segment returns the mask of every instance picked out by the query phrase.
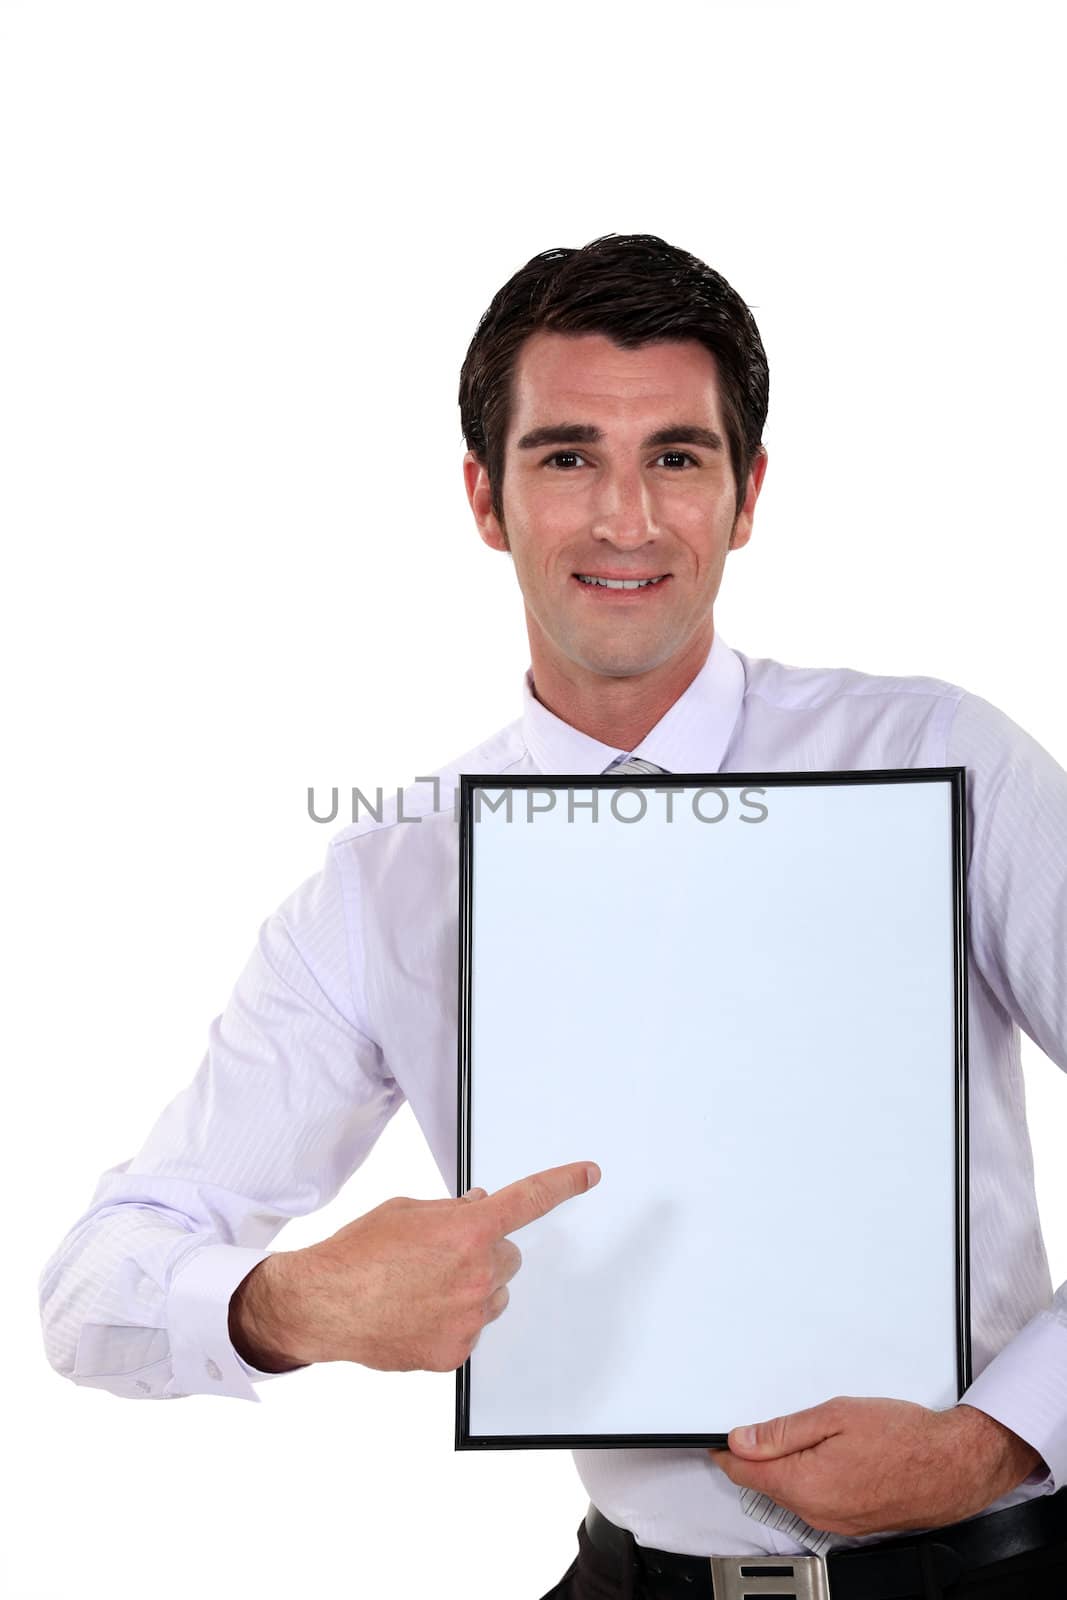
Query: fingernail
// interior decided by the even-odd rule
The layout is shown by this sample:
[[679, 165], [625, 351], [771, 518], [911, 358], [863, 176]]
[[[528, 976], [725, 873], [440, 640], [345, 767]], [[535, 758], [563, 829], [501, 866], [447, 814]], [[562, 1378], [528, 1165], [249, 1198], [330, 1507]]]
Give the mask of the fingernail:
[[747, 1426], [736, 1429], [736, 1435], [738, 1442], [742, 1448], [749, 1449], [755, 1447], [757, 1441], [756, 1428], [751, 1426]]
[[601, 1172], [599, 1168], [596, 1164], [587, 1164], [586, 1169], [587, 1181], [590, 1187], [596, 1184], [599, 1180], [601, 1176]]

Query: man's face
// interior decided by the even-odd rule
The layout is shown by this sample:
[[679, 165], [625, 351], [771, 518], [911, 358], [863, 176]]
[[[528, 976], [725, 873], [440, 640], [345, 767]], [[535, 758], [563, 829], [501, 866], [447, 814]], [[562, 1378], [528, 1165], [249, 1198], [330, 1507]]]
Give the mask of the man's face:
[[[488, 477], [470, 455], [465, 464], [469, 496], [484, 540], [495, 548], [510, 550], [525, 603], [535, 681], [546, 667], [573, 682], [644, 674], [690, 656], [698, 666], [713, 637], [712, 611], [728, 550], [746, 543], [766, 459], [761, 456], [748, 482], [745, 503], [738, 512], [714, 358], [698, 341], [659, 342], [624, 351], [602, 334], [566, 335], [539, 331], [522, 345], [514, 374], [503, 486], [503, 523], [490, 512]], [[595, 578], [656, 580], [638, 589], [613, 589], [584, 580]]]

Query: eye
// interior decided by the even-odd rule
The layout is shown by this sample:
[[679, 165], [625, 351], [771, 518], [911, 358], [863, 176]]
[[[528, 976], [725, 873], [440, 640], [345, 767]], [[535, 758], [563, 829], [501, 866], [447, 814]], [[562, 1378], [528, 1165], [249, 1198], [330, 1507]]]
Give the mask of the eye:
[[[559, 451], [546, 458], [542, 465], [558, 471], [571, 471], [575, 465], [587, 464], [585, 457], [576, 451]], [[687, 452], [674, 450], [661, 453], [655, 460], [669, 463], [672, 471], [682, 470], [686, 464], [693, 467], [699, 467], [700, 463]]]

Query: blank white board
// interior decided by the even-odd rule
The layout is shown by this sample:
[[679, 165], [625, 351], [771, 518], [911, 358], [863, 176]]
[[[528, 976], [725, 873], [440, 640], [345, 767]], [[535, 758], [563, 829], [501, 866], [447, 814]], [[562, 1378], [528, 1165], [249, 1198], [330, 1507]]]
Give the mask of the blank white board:
[[457, 1379], [457, 1448], [722, 1443], [731, 1426], [799, 1410], [839, 1394], [899, 1397], [937, 1408], [953, 1404], [970, 1381], [967, 1263], [964, 768], [854, 772], [527, 779], [461, 778], [459, 1127], [458, 1190], [498, 1187], [574, 1159], [596, 1160], [601, 1182], [513, 1235], [524, 1256], [503, 1315], [487, 1325]]

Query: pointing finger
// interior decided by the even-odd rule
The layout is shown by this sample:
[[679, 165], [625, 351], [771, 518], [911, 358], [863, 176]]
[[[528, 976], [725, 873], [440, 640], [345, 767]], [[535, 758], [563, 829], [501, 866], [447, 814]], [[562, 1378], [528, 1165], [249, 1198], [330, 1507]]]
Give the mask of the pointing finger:
[[601, 1174], [595, 1163], [575, 1162], [542, 1171], [503, 1187], [487, 1198], [486, 1206], [493, 1218], [498, 1236], [506, 1235], [545, 1215], [563, 1202], [591, 1188], [599, 1181]]

